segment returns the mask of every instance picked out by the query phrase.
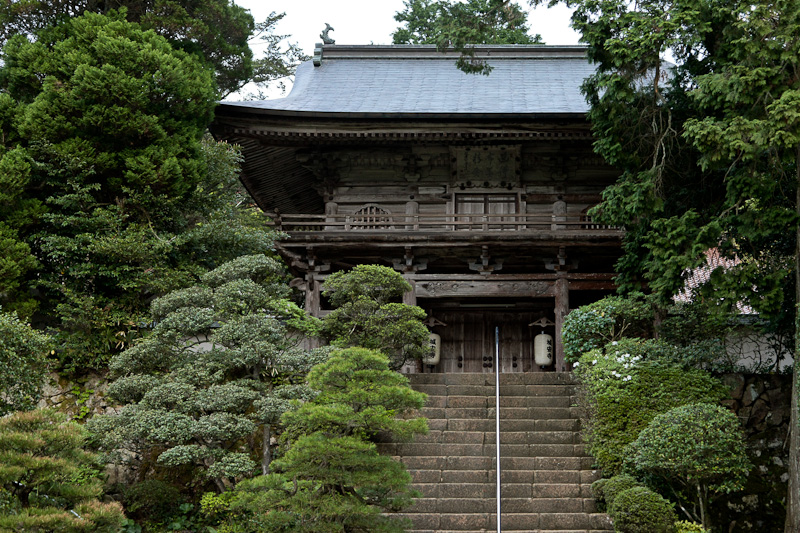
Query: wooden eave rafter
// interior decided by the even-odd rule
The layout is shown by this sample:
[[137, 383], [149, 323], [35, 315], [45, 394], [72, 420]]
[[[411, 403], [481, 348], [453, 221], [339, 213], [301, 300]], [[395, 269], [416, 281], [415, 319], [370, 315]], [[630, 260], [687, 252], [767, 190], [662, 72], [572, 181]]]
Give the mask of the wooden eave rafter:
[[337, 143], [370, 142], [381, 141], [394, 143], [401, 142], [427, 143], [434, 142], [444, 143], [448, 142], [501, 141], [517, 142], [524, 141], [592, 141], [590, 132], [575, 130], [549, 131], [522, 131], [518, 132], [498, 131], [318, 131], [295, 131], [261, 128], [226, 127], [217, 130], [225, 139], [238, 138], [251, 138], [283, 145], [305, 144], [311, 142], [316, 144], [332, 142]]

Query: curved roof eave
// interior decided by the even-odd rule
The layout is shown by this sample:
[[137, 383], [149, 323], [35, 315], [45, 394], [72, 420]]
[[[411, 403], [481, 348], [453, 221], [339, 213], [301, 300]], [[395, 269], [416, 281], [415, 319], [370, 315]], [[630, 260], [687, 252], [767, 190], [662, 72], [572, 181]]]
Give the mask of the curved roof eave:
[[245, 105], [249, 102], [220, 102], [216, 110], [217, 116], [234, 117], [259, 117], [325, 119], [399, 120], [456, 120], [460, 122], [495, 120], [509, 120], [523, 122], [529, 122], [533, 120], [565, 120], [576, 121], [587, 120], [587, 112], [515, 113], [424, 113], [402, 112], [354, 112], [312, 111], [273, 109]]

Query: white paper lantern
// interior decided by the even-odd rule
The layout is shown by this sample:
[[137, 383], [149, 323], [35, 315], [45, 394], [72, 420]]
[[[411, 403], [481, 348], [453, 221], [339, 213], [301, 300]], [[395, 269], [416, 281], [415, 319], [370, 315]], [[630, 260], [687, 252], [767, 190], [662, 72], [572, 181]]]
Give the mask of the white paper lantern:
[[534, 338], [534, 360], [536, 365], [543, 366], [548, 366], [552, 364], [553, 360], [553, 337], [545, 333], [541, 333]]
[[434, 365], [438, 364], [440, 360], [441, 346], [441, 339], [440, 335], [433, 333], [429, 333], [430, 345], [430, 349], [429, 353], [422, 358], [422, 363], [428, 365]]

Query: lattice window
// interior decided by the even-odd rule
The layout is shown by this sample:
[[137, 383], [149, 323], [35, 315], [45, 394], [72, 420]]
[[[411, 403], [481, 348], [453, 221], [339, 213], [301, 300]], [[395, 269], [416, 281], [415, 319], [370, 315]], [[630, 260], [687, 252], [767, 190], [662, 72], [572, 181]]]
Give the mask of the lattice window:
[[352, 229], [393, 229], [392, 222], [390, 213], [376, 204], [367, 204], [354, 213], [352, 220], [353, 224]]

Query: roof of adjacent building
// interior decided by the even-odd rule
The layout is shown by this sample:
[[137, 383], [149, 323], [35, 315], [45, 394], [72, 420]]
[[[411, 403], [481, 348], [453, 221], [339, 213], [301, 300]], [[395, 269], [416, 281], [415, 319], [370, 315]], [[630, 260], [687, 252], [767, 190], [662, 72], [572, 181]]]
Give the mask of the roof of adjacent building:
[[582, 46], [513, 45], [476, 47], [476, 57], [487, 60], [492, 69], [490, 75], [466, 74], [455, 67], [458, 52], [440, 52], [430, 45], [318, 45], [314, 59], [299, 66], [292, 91], [287, 97], [262, 101], [222, 102], [222, 107], [246, 109], [261, 113], [284, 115], [355, 116], [408, 116], [423, 117], [444, 116], [523, 115], [548, 116], [585, 115], [589, 108], [580, 89], [584, 79], [596, 71], [586, 56], [586, 49]]

